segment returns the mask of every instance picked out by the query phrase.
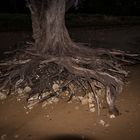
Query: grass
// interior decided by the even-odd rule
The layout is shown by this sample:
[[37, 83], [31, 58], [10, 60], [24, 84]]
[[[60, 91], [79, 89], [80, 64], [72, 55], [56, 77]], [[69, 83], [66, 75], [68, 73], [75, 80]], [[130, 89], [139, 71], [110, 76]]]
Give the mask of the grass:
[[[140, 17], [123, 16], [119, 17], [110, 16], [100, 15], [95, 15], [77, 14], [67, 14], [66, 17], [66, 23], [68, 27], [92, 27], [90, 26], [97, 27], [105, 27], [114, 26], [131, 25], [140, 25]], [[0, 31], [22, 31], [31, 30], [31, 22], [30, 15], [20, 14], [0, 14]]]

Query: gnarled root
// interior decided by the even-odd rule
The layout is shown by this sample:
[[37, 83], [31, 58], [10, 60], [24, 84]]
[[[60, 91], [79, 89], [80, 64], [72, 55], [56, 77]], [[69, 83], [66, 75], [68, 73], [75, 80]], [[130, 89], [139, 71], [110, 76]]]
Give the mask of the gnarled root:
[[[98, 89], [103, 89], [109, 109], [109, 112], [115, 115], [119, 115], [119, 111], [115, 106], [115, 101], [117, 96], [122, 90], [123, 82], [124, 78], [128, 75], [128, 72], [122, 69], [123, 65], [127, 63], [133, 62], [135, 61], [130, 61], [132, 57], [136, 59], [137, 55], [128, 54], [124, 52], [120, 51], [113, 50], [99, 49], [92, 49], [94, 55], [91, 55], [91, 51], [87, 48], [81, 48], [81, 49], [77, 47], [76, 50], [79, 50], [77, 55], [72, 54], [73, 51], [69, 51], [62, 56], [53, 56], [51, 55], [43, 56], [40, 54], [32, 53], [34, 52], [25, 51], [24, 56], [24, 60], [20, 58], [18, 60], [14, 58], [10, 61], [5, 61], [0, 63], [0, 67], [1, 71], [0, 78], [1, 91], [5, 90], [9, 90], [8, 95], [9, 95], [11, 91], [15, 91], [19, 88], [23, 88], [26, 86], [30, 86], [33, 91], [29, 94], [28, 101], [35, 95], [38, 94], [37, 100], [38, 103], [48, 99], [55, 96], [60, 97], [64, 90], [69, 90], [69, 101], [72, 97], [72, 96], [77, 94], [78, 90], [84, 92], [84, 95], [88, 93], [88, 92], [92, 92], [94, 98], [96, 102], [98, 110], [98, 114], [100, 114], [100, 110], [101, 104], [98, 94]], [[54, 90], [53, 86], [56, 81], [59, 86], [58, 88]], [[87, 58], [85, 55], [88, 52], [90, 52]], [[124, 58], [129, 58], [129, 62], [127, 59]], [[47, 94], [44, 95], [45, 91]]]

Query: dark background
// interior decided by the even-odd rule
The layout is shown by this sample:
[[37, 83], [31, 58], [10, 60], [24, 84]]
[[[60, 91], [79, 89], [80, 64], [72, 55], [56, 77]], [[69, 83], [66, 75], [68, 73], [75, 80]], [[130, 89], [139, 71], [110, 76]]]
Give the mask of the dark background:
[[[84, 4], [82, 4], [81, 3], [80, 8], [77, 9], [76, 12], [91, 14], [96, 14], [111, 15], [134, 16], [140, 16], [140, 0], [83, 0], [84, 2]], [[0, 7], [0, 12], [3, 13], [27, 13], [29, 12], [25, 5], [25, 0], [1, 0]], [[74, 10], [72, 9], [68, 12], [74, 12]]]

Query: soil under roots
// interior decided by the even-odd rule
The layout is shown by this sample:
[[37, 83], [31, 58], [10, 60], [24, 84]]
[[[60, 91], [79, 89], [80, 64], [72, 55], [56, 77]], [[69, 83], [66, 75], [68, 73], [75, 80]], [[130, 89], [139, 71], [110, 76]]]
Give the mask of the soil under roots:
[[124, 81], [128, 74], [128, 72], [123, 68], [127, 64], [132, 64], [136, 63], [139, 59], [137, 54], [130, 54], [122, 51], [116, 50], [99, 49], [80, 46], [80, 47], [76, 44], [68, 50], [63, 50], [61, 55], [51, 54], [43, 55], [34, 50], [34, 43], [29, 43], [29, 42], [24, 45], [24, 49], [20, 49], [13, 51], [7, 53], [8, 57], [4, 60], [0, 62], [0, 90], [7, 95], [9, 95], [14, 91], [16, 94], [19, 88], [23, 89], [28, 86], [31, 90], [28, 97], [29, 102], [33, 96], [37, 94], [37, 103], [45, 101], [53, 97], [61, 98], [66, 90], [67, 97], [67, 101], [71, 100], [73, 96], [77, 96], [79, 92], [83, 96], [87, 95], [88, 93], [92, 93], [93, 98], [97, 105], [98, 111], [98, 115], [101, 107], [101, 102], [99, 92], [103, 95], [106, 102], [109, 108], [109, 112], [115, 115], [119, 115], [119, 111], [115, 106], [115, 101], [118, 94], [121, 93]]

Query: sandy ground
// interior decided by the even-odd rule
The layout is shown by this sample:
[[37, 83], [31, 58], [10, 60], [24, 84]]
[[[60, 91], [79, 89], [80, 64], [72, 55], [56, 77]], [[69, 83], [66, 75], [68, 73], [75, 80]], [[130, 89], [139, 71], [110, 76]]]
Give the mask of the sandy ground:
[[[0, 101], [0, 138], [3, 140], [61, 140], [80, 140], [84, 139], [89, 140], [128, 140], [140, 140], [140, 65], [129, 68], [132, 73], [128, 79], [128, 85], [125, 85], [123, 92], [119, 97], [116, 103], [121, 113], [120, 116], [110, 120], [107, 109], [103, 109], [100, 116], [97, 115], [97, 111], [93, 113], [88, 110], [88, 106], [76, 103], [68, 104], [62, 102], [55, 104], [49, 105], [43, 109], [41, 105], [37, 106], [31, 110], [26, 108], [26, 103], [25, 99], [17, 102], [17, 97], [13, 96], [4, 101]], [[70, 31], [72, 36], [74, 40], [85, 42], [89, 42], [93, 45], [95, 45], [98, 47], [116, 48], [138, 52], [140, 52], [140, 27], [131, 27], [107, 29], [91, 29], [87, 28], [81, 29], [71, 29]], [[0, 34], [0, 45], [3, 51], [14, 45], [16, 41], [21, 41], [27, 38], [27, 32], [23, 32], [9, 33], [5, 32]], [[104, 122], [104, 125], [99, 122]]]

